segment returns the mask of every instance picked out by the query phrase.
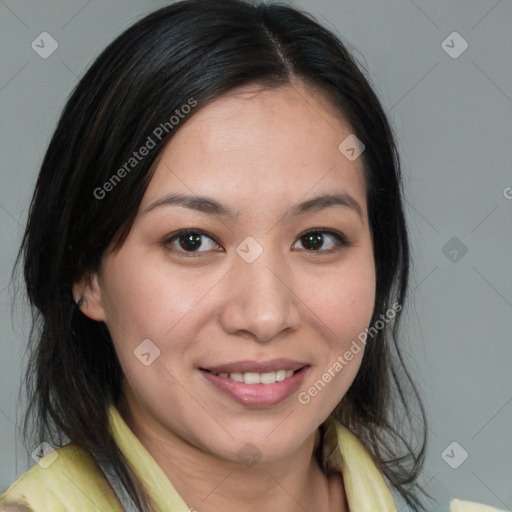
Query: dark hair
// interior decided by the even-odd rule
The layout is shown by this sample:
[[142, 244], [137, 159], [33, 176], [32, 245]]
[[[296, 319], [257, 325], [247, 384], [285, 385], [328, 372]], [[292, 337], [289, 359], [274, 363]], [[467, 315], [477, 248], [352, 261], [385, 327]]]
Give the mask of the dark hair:
[[[106, 326], [83, 315], [73, 302], [72, 285], [75, 280], [97, 269], [107, 249], [119, 250], [127, 236], [164, 145], [186, 121], [186, 116], [175, 126], [168, 120], [185, 104], [201, 107], [236, 87], [251, 83], [274, 88], [296, 79], [325, 94], [366, 147], [361, 157], [365, 172], [369, 218], [376, 268], [376, 295], [372, 325], [396, 303], [404, 304], [409, 274], [409, 245], [403, 209], [400, 164], [394, 137], [379, 100], [354, 59], [337, 37], [307, 14], [282, 4], [254, 4], [237, 0], [186, 0], [153, 12], [120, 35], [100, 55], [76, 86], [64, 109], [44, 159], [31, 204], [28, 223], [17, 261], [24, 257], [24, 275], [33, 315], [26, 383], [30, 401], [25, 421], [25, 434], [34, 425], [39, 438], [60, 445], [69, 440], [93, 455], [110, 459], [124, 486], [142, 510], [151, 510], [150, 501], [108, 432], [107, 407], [120, 399], [122, 371]], [[403, 363], [397, 341], [400, 313], [369, 339], [356, 379], [333, 414], [364, 442], [384, 476], [414, 510], [423, 509], [417, 490], [417, 478], [424, 461], [426, 437], [425, 411]], [[150, 136], [156, 144], [147, 157], [137, 162], [135, 169], [118, 172]], [[413, 436], [415, 420], [410, 398], [419, 406], [420, 432]], [[161, 127], [160, 139], [154, 134], [157, 127]]]

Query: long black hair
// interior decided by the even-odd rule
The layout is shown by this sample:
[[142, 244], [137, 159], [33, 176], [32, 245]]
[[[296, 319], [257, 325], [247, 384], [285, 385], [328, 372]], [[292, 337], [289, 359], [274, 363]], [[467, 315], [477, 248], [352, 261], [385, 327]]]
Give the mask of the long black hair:
[[[74, 304], [71, 287], [77, 279], [97, 269], [107, 248], [120, 249], [128, 234], [162, 148], [196, 110], [238, 86], [251, 83], [273, 88], [298, 80], [324, 93], [366, 147], [362, 155], [376, 271], [376, 294], [372, 326], [396, 303], [404, 305], [409, 273], [409, 243], [403, 209], [400, 163], [394, 136], [381, 105], [360, 65], [336, 36], [306, 13], [285, 5], [234, 0], [185, 0], [155, 11], [126, 30], [104, 50], [81, 79], [66, 104], [42, 163], [17, 264], [23, 259], [24, 278], [33, 313], [29, 361], [26, 377], [29, 406], [25, 421], [25, 433], [34, 428], [39, 440], [52, 440], [56, 446], [71, 441], [94, 456], [109, 458], [122, 482], [141, 510], [151, 510], [151, 502], [108, 432], [107, 407], [119, 402], [123, 375], [106, 326], [83, 315]], [[417, 478], [425, 456], [426, 422], [422, 404], [403, 363], [397, 340], [400, 310], [395, 317], [369, 338], [358, 374], [333, 415], [356, 434], [370, 451], [383, 475], [415, 511], [423, 509], [417, 488]], [[131, 158], [151, 138], [150, 154], [136, 162]], [[416, 417], [413, 410], [418, 411], [420, 428], [411, 436]], [[171, 119], [180, 114], [179, 124]]]

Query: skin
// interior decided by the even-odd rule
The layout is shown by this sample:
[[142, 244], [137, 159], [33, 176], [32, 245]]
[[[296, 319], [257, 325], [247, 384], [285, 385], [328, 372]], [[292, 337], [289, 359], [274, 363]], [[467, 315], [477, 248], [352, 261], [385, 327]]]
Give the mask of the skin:
[[[125, 374], [124, 398], [119, 407], [125, 419], [186, 502], [200, 512], [243, 510], [247, 511], [348, 510], [341, 474], [323, 474], [313, 453], [319, 441], [319, 427], [343, 397], [359, 369], [363, 350], [306, 405], [299, 403], [296, 395], [312, 386], [370, 323], [375, 297], [375, 271], [361, 158], [349, 162], [337, 147], [352, 131], [337, 110], [319, 93], [295, 83], [266, 91], [252, 85], [232, 91], [190, 115], [162, 152], [128, 238], [118, 253], [107, 252], [98, 271], [74, 284], [75, 297], [84, 297], [83, 313], [106, 323]], [[242, 360], [264, 361], [283, 357], [306, 362], [310, 365], [300, 390], [275, 406], [255, 408], [238, 404], [207, 381], [199, 368]], [[148, 206], [171, 192], [210, 196], [240, 212], [237, 218], [221, 217], [177, 206], [162, 206], [143, 212]], [[348, 193], [361, 207], [361, 215], [349, 207], [336, 206], [282, 218], [289, 206], [325, 193]], [[337, 248], [336, 238], [324, 234], [323, 245], [313, 250], [300, 237], [306, 230], [325, 228], [345, 234], [350, 245]], [[187, 227], [207, 232], [195, 253], [175, 239], [164, 246], [169, 235]], [[133, 354], [143, 339], [150, 339], [162, 351], [150, 366], [144, 366]], [[252, 263], [245, 262], [235, 250], [250, 235], [263, 247], [263, 253]], [[237, 452], [248, 442], [256, 446], [262, 458], [250, 469], [239, 462]]]

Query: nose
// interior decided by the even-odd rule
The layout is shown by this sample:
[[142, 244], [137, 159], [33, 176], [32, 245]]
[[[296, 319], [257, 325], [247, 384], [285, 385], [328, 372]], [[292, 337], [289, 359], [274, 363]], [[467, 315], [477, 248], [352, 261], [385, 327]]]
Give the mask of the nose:
[[231, 269], [229, 278], [225, 283], [226, 291], [224, 306], [220, 317], [222, 325], [225, 331], [231, 334], [248, 334], [260, 342], [267, 342], [273, 340], [286, 330], [292, 331], [297, 329], [300, 321], [299, 306], [300, 300], [294, 292], [290, 271], [282, 260], [277, 256], [273, 256], [268, 252], [264, 251], [255, 262], [249, 263], [237, 256]]

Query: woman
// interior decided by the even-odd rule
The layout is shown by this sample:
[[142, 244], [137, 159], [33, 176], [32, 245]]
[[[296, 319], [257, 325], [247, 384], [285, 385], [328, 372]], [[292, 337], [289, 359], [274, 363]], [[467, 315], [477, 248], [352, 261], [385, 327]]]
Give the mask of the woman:
[[[416, 483], [425, 452], [424, 428], [413, 444], [414, 405], [405, 401], [410, 387], [423, 425], [423, 410], [401, 360], [395, 336], [407, 289], [409, 251], [401, 197], [399, 163], [392, 132], [374, 92], [343, 45], [315, 20], [289, 7], [224, 0], [189, 0], [161, 9], [129, 28], [104, 51], [79, 83], [61, 117], [42, 166], [21, 251], [28, 294], [36, 312], [28, 377], [31, 416], [38, 433], [37, 465], [10, 486], [2, 496], [1, 510], [68, 511], [110, 510], [187, 511], [246, 510], [397, 511], [391, 490], [414, 510], [426, 509]], [[489, 510], [475, 504], [453, 502], [451, 511]]]

